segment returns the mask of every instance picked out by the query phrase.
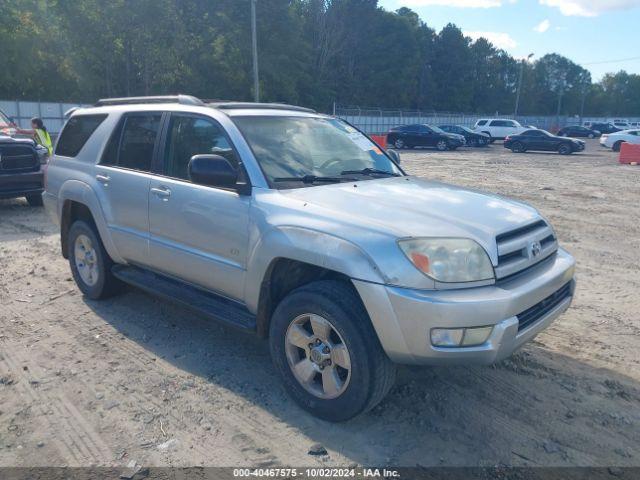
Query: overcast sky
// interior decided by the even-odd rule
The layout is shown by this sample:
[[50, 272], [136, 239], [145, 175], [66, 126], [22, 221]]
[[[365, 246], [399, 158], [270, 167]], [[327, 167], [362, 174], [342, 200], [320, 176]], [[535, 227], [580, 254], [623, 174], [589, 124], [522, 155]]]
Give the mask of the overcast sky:
[[599, 80], [605, 73], [624, 69], [629, 72], [640, 74], [640, 0], [379, 0], [379, 5], [388, 10], [396, 10], [404, 5], [417, 12], [428, 25], [438, 31], [449, 22], [455, 23], [470, 37], [484, 36], [497, 46], [503, 48], [516, 57], [524, 57], [531, 53], [538, 57], [551, 52], [559, 53], [590, 70], [595, 80]]

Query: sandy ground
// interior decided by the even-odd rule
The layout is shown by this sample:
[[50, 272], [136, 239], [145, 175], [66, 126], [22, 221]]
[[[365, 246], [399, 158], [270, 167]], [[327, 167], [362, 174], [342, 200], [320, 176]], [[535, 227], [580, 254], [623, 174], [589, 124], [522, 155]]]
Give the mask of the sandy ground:
[[[79, 294], [59, 250], [59, 236], [42, 209], [29, 208], [24, 200], [0, 201], [0, 466], [125, 465], [132, 461], [149, 466], [237, 465], [250, 466], [300, 465], [527, 465], [640, 466], [640, 167], [617, 165], [615, 155], [590, 142], [586, 152], [568, 157], [533, 153], [515, 156], [498, 144], [486, 149], [450, 152], [414, 151], [403, 153], [404, 166], [415, 174], [503, 194], [530, 202], [553, 222], [563, 246], [576, 255], [579, 284], [574, 306], [544, 333], [507, 361], [491, 367], [401, 368], [398, 384], [382, 404], [369, 413], [344, 424], [332, 425], [308, 416], [287, 397], [271, 365], [266, 342], [222, 328], [135, 290], [105, 302], [88, 301]], [[329, 455], [311, 457], [307, 451], [314, 442], [324, 445]]]

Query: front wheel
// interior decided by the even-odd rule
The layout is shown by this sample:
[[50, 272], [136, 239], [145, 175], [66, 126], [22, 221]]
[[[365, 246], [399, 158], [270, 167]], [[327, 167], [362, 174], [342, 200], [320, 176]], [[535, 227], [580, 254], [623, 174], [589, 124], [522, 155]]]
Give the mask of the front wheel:
[[277, 307], [272, 318], [270, 328], [270, 348], [273, 361], [289, 393], [300, 406], [319, 418], [334, 422], [345, 421], [372, 408], [382, 400], [395, 381], [395, 368], [384, 352], [362, 303], [351, 285], [336, 281], [317, 281], [294, 290]]
[[123, 284], [112, 275], [111, 270], [113, 262], [106, 251], [94, 226], [82, 220], [77, 220], [71, 225], [68, 235], [68, 257], [73, 277], [76, 283], [85, 296], [94, 300], [106, 298], [118, 292]]
[[399, 138], [395, 140], [394, 145], [397, 149], [402, 149], [406, 148], [406, 144], [403, 139]]
[[588, 136], [589, 139], [591, 139], [595, 138], [595, 135], [593, 133], [589, 133]]
[[625, 142], [621, 141], [618, 141], [614, 143], [612, 149], [615, 152], [619, 152], [621, 148], [621, 145]]
[[38, 207], [43, 206], [43, 199], [41, 194], [31, 194], [33, 195], [28, 195], [27, 194], [26, 199], [29, 205], [33, 207]]
[[479, 140], [475, 139], [476, 138], [472, 138], [468, 140], [467, 145], [471, 147], [477, 147], [479, 144]]
[[568, 155], [572, 153], [572, 149], [569, 145], [565, 144], [562, 144], [558, 149], [558, 153], [562, 155]]
[[448, 143], [444, 140], [439, 140], [436, 145], [437, 150], [442, 151], [446, 151], [449, 147]]

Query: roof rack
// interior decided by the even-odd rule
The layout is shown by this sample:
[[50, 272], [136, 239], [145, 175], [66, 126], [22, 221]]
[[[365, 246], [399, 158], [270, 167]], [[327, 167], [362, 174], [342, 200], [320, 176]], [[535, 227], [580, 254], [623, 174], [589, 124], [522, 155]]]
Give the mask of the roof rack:
[[99, 99], [94, 106], [132, 105], [130, 104], [146, 104], [169, 103], [177, 103], [187, 105], [203, 106], [206, 104], [203, 101], [193, 96], [178, 94], [180, 95], [157, 96], [148, 96], [130, 97]]
[[283, 110], [287, 110], [312, 113], [316, 113], [316, 111], [308, 108], [278, 103], [267, 103], [245, 102], [211, 102], [206, 105], [222, 110], [243, 109], [262, 109]]

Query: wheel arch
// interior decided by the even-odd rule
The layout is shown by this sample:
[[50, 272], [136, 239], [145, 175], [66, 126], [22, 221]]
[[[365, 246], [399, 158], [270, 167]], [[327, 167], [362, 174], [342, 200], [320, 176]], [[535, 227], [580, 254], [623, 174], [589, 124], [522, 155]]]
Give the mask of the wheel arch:
[[386, 280], [373, 260], [357, 246], [345, 240], [326, 233], [295, 227], [273, 229], [259, 241], [249, 258], [245, 289], [245, 300], [247, 307], [257, 315], [257, 330], [259, 335], [267, 336], [271, 315], [278, 303], [288, 293], [296, 288], [316, 280], [331, 279], [342, 281], [353, 289], [352, 279], [358, 279], [383, 284]]
[[84, 220], [92, 224], [96, 229], [109, 256], [115, 261], [120, 263], [125, 262], [120, 257], [109, 233], [108, 227], [96, 195], [88, 184], [75, 180], [68, 180], [61, 188], [58, 195], [59, 201], [60, 235], [61, 233], [61, 247], [64, 258], [68, 257], [67, 246], [68, 236], [69, 230], [74, 221], [79, 219]]

